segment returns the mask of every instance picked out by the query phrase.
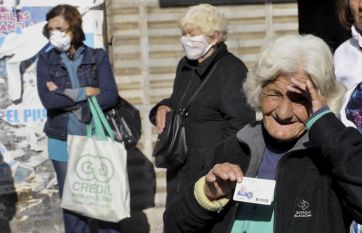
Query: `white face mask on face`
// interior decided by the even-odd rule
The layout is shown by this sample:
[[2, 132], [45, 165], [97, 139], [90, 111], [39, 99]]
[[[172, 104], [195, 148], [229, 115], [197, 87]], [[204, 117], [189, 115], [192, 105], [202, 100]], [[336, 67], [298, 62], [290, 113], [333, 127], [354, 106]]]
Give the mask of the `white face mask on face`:
[[213, 46], [213, 45], [208, 43], [207, 38], [209, 38], [205, 35], [200, 35], [198, 36], [189, 37], [187, 36], [182, 36], [180, 39], [183, 48], [185, 52], [187, 58], [191, 60], [197, 60], [203, 57]]
[[69, 35], [68, 35], [64, 32], [62, 32], [54, 30], [55, 31], [50, 31], [50, 35], [49, 40], [50, 42], [57, 50], [62, 52], [67, 51], [69, 50], [71, 42], [71, 39]]

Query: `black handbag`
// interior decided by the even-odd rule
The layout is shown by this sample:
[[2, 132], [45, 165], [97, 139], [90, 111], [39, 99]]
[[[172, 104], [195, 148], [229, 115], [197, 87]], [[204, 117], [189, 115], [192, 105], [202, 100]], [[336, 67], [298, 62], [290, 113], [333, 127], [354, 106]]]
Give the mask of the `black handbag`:
[[207, 76], [195, 92], [190, 98], [187, 103], [185, 108], [181, 108], [175, 109], [167, 113], [166, 116], [165, 127], [161, 134], [159, 134], [153, 151], [153, 156], [155, 156], [155, 166], [159, 168], [166, 168], [171, 170], [175, 170], [179, 168], [186, 162], [187, 158], [187, 148], [185, 132], [185, 122], [188, 115], [188, 111], [191, 106], [191, 104], [194, 99], [199, 92], [206, 83], [218, 65], [219, 61], [217, 61], [209, 72], [208, 72]]
[[119, 96], [118, 102], [115, 107], [109, 110], [105, 111], [105, 116], [113, 131], [115, 135], [115, 140], [119, 142], [124, 142], [127, 149], [134, 147], [138, 142], [140, 138], [141, 134], [141, 119], [139, 111], [136, 107], [131, 104], [121, 97]]
[[154, 148], [153, 152], [153, 156], [155, 156], [155, 166], [161, 168], [176, 169], [183, 165], [186, 160], [187, 156], [187, 148], [185, 134], [185, 112], [181, 109], [176, 110], [172, 110], [166, 114], [166, 118], [165, 127], [162, 133], [158, 135], [157, 141]]
[[[134, 147], [138, 142], [141, 136], [141, 119], [140, 114], [138, 109], [120, 96], [118, 96], [118, 101], [115, 107], [104, 111], [105, 116], [115, 135], [115, 140], [119, 142], [124, 142], [126, 149]], [[96, 57], [97, 53], [100, 49], [93, 49], [93, 56]], [[95, 64], [93, 69], [97, 70], [97, 64]]]

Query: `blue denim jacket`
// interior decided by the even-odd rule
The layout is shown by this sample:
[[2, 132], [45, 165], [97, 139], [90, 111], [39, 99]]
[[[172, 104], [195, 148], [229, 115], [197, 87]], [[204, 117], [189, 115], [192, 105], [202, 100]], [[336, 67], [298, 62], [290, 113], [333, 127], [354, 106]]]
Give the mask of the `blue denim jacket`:
[[[80, 109], [82, 113], [81, 121], [87, 123], [91, 121], [91, 116], [89, 106], [87, 101], [76, 102], [62, 93], [67, 88], [71, 88], [70, 78], [64, 64], [61, 60], [60, 53], [54, 49], [49, 51], [40, 53], [37, 65], [37, 84], [38, 92], [41, 102], [47, 110], [47, 121], [44, 128], [44, 132], [50, 137], [62, 140], [66, 140], [67, 136], [67, 127], [69, 116], [69, 112]], [[97, 95], [97, 99], [102, 109], [108, 109], [112, 107], [117, 103], [118, 93], [117, 87], [114, 78], [108, 56], [103, 49], [93, 49], [85, 46], [82, 61], [77, 71], [80, 87], [100, 87], [100, 94]], [[46, 83], [52, 80], [58, 87], [57, 91], [48, 91]]]

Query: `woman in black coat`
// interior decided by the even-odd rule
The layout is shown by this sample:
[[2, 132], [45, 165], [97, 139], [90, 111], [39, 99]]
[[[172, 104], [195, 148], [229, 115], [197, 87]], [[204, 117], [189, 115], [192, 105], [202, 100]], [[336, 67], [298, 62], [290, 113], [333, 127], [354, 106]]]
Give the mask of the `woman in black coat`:
[[193, 101], [189, 110], [186, 122], [186, 141], [188, 149], [188, 155], [187, 160], [183, 166], [176, 170], [167, 170], [167, 193], [166, 208], [175, 193], [183, 190], [186, 185], [196, 180], [200, 172], [210, 160], [206, 155], [208, 150], [212, 150], [214, 146], [230, 136], [235, 134], [237, 130], [255, 118], [255, 114], [246, 104], [242, 91], [242, 84], [247, 73], [247, 69], [243, 62], [228, 51], [224, 42], [227, 34], [227, 23], [223, 15], [213, 6], [206, 4], [200, 4], [189, 9], [180, 21], [180, 28], [182, 32], [181, 43], [185, 52], [186, 56], [181, 59], [177, 67], [176, 76], [171, 97], [161, 101], [152, 108], [150, 115], [151, 122], [156, 125], [159, 133], [164, 130], [166, 113], [174, 109], [185, 107], [186, 103], [203, 81], [212, 67], [218, 62], [219, 63], [204, 86]]

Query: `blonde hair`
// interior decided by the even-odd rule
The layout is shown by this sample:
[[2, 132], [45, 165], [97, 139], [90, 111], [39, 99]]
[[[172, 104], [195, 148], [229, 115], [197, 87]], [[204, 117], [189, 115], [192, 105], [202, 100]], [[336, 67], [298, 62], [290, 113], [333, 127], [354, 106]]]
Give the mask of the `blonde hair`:
[[243, 87], [248, 102], [256, 111], [260, 111], [260, 97], [262, 88], [267, 83], [277, 78], [281, 74], [290, 74], [303, 72], [309, 76], [318, 89], [320, 94], [326, 98], [327, 104], [334, 113], [338, 113], [341, 107], [344, 94], [346, 89], [343, 84], [337, 82], [334, 74], [334, 70], [332, 60], [332, 54], [327, 44], [321, 39], [312, 35], [288, 35], [279, 38], [270, 43], [264, 48], [256, 65], [248, 74]]
[[220, 32], [220, 41], [225, 41], [227, 37], [227, 21], [223, 14], [215, 7], [209, 4], [200, 4], [190, 7], [183, 17], [179, 21], [179, 25], [180, 29], [184, 32], [190, 32], [196, 29], [206, 35], [211, 36], [215, 32]]

